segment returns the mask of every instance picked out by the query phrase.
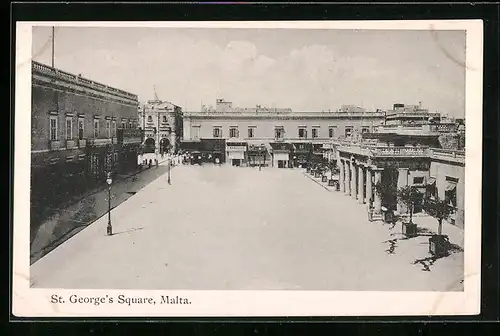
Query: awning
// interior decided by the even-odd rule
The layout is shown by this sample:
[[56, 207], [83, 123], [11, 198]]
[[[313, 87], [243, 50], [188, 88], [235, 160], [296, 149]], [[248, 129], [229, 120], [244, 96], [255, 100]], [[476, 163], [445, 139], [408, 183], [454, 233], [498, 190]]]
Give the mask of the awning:
[[456, 184], [454, 183], [448, 182], [448, 183], [445, 188], [445, 191], [454, 191], [452, 190], [456, 189]]
[[228, 159], [236, 159], [243, 160], [244, 158], [244, 152], [242, 151], [231, 151], [233, 152], [228, 152]]
[[436, 178], [430, 177], [427, 183], [428, 185], [432, 185], [436, 183]]

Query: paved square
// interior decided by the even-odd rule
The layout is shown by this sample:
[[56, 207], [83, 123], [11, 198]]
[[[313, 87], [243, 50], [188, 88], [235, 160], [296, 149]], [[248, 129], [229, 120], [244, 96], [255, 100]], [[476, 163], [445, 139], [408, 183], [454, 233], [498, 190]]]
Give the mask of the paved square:
[[388, 253], [392, 237], [386, 225], [367, 221], [366, 207], [340, 192], [330, 192], [312, 181], [299, 170], [266, 168], [261, 171], [255, 168], [204, 165], [206, 166], [178, 166], [172, 172], [172, 185], [168, 185], [166, 173], [112, 211], [113, 237], [106, 236], [107, 215], [100, 219], [31, 266], [32, 286], [41, 288], [108, 289], [218, 289], [264, 290], [271, 289], [384, 291], [391, 290], [460, 290], [463, 276], [463, 253], [459, 252], [435, 261], [430, 271], [425, 271], [415, 260], [429, 257], [426, 239], [413, 239], [399, 242], [393, 254]]

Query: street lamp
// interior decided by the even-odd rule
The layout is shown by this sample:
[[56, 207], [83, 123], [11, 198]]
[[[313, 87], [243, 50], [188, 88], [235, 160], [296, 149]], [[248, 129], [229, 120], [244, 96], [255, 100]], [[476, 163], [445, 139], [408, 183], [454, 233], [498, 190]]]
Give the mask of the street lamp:
[[107, 175], [106, 183], [108, 184], [108, 220], [107, 231], [107, 235], [110, 236], [112, 235], [112, 229], [110, 212], [111, 210], [111, 186], [112, 182], [111, 173], [108, 172]]
[[168, 162], [168, 183], [170, 186], [171, 182], [171, 172], [170, 174], [171, 168], [171, 160], [169, 157]]

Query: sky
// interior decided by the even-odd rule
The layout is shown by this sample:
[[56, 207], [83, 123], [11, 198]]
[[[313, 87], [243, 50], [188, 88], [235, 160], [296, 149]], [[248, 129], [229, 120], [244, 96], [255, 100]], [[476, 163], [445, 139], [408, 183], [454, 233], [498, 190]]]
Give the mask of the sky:
[[[465, 110], [465, 31], [428, 31], [303, 29], [139, 28], [105, 27], [56, 27], [54, 43], [54, 67], [139, 95], [140, 102], [154, 98], [154, 87], [160, 100], [170, 101], [188, 111], [199, 111], [201, 105], [214, 106], [217, 97], [233, 102], [233, 106], [254, 107], [258, 104], [269, 107], [291, 108], [295, 111], [318, 111], [337, 110], [342, 104], [352, 104], [371, 109], [390, 109], [394, 103], [415, 104], [421, 102], [424, 108], [454, 117], [464, 117]], [[50, 65], [52, 57], [51, 27], [33, 27], [32, 55], [35, 61]]]

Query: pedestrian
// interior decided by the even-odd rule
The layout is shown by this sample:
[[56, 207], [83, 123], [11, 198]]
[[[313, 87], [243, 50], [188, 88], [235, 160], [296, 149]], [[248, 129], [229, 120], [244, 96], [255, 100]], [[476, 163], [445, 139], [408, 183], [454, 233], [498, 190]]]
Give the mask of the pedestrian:
[[152, 164], [152, 159], [149, 159], [149, 166], [148, 164], [149, 168], [151, 168]]
[[368, 204], [368, 218], [371, 223], [373, 220], [373, 200], [374, 199], [370, 198]]

